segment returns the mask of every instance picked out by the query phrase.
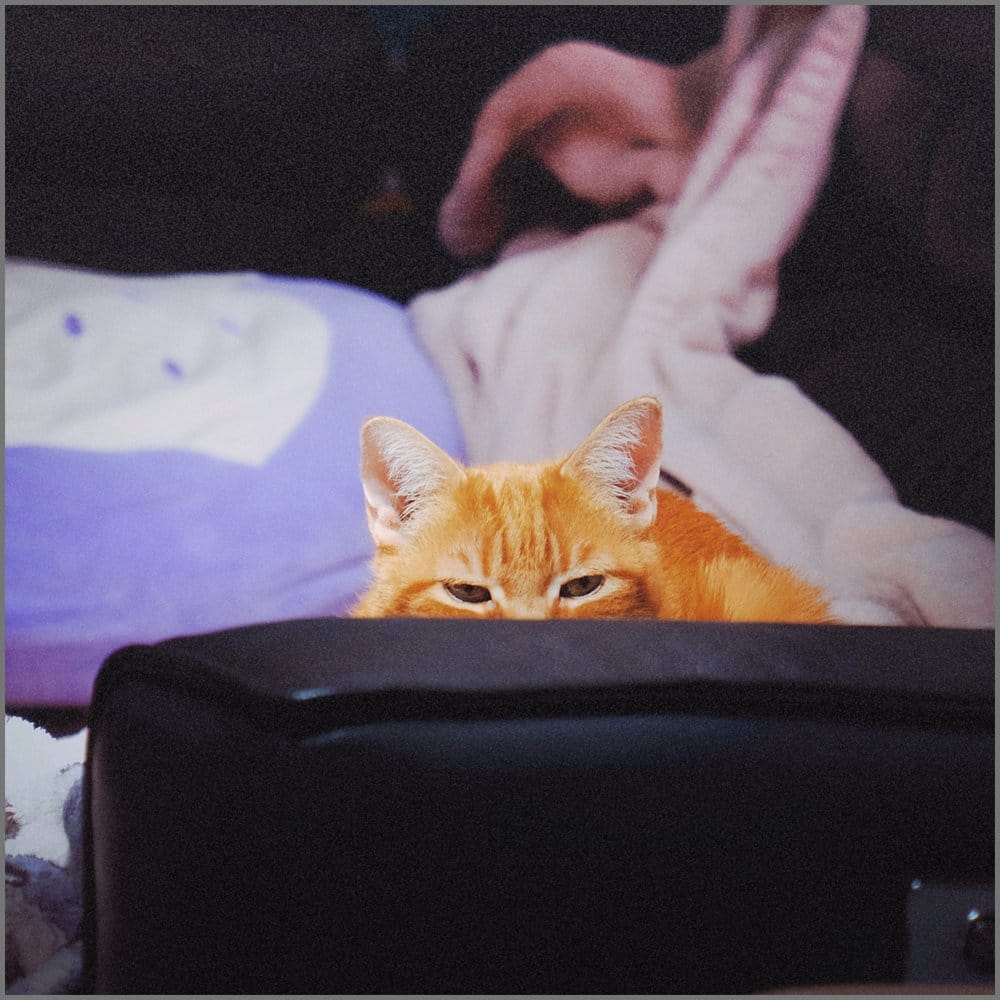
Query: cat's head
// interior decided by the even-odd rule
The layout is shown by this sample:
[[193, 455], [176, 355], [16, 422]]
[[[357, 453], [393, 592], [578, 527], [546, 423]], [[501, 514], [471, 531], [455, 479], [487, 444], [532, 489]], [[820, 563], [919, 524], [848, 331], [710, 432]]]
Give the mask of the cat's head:
[[374, 583], [354, 612], [358, 616], [402, 615], [531, 618], [572, 617], [650, 617], [656, 615], [655, 544], [649, 536], [655, 515], [662, 432], [661, 407], [654, 397], [641, 397], [617, 408], [569, 456], [553, 462], [464, 468], [411, 426], [393, 418], [378, 417], [366, 422], [361, 433], [361, 473], [369, 526], [378, 550], [373, 561]]

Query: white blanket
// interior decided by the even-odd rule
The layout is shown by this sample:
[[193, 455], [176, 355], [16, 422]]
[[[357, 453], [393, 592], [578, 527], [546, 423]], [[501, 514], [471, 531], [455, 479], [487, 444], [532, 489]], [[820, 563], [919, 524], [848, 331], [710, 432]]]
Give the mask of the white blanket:
[[715, 513], [774, 561], [791, 566], [829, 592], [834, 613], [848, 623], [988, 627], [994, 624], [994, 544], [972, 528], [905, 509], [885, 475], [846, 430], [784, 378], [758, 375], [733, 357], [732, 350], [764, 333], [774, 312], [779, 260], [794, 240], [825, 176], [834, 133], [863, 42], [867, 20], [862, 7], [731, 8], [720, 47], [680, 68], [666, 67], [582, 42], [559, 45], [532, 59], [494, 93], [482, 111], [459, 177], [441, 212], [441, 237], [457, 253], [478, 254], [493, 246], [507, 212], [497, 171], [514, 146], [527, 147], [575, 193], [603, 206], [623, 203], [643, 189], [657, 195], [655, 204], [625, 219], [597, 225], [573, 236], [555, 231], [529, 233], [509, 244], [497, 262], [444, 289], [419, 295], [410, 306], [418, 335], [449, 381], [472, 461], [534, 460], [569, 451], [615, 406], [637, 394], [656, 394], [664, 405], [664, 470], [690, 487], [696, 503]]
[[15, 977], [5, 991], [10, 995], [43, 995], [77, 992], [83, 965], [79, 926], [82, 914], [82, 781], [88, 731], [58, 739], [19, 717], [5, 717], [5, 807], [6, 829], [5, 952], [7, 972]]

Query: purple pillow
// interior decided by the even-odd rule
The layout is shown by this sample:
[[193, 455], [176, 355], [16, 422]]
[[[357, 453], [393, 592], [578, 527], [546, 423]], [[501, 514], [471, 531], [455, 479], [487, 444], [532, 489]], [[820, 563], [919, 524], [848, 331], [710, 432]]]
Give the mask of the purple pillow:
[[[464, 457], [460, 433], [443, 381], [416, 343], [403, 307], [360, 290], [322, 281], [271, 278], [253, 274], [140, 278], [99, 275], [17, 263], [7, 275], [8, 352], [15, 355], [7, 379], [9, 425], [6, 452], [6, 692], [10, 705], [87, 705], [97, 671], [106, 656], [123, 645], [271, 620], [344, 614], [366, 583], [371, 550], [358, 474], [358, 430], [364, 418], [383, 413], [409, 421], [457, 458]], [[93, 415], [78, 402], [72, 378], [89, 368], [118, 403]], [[38, 365], [60, 369], [51, 379]]]

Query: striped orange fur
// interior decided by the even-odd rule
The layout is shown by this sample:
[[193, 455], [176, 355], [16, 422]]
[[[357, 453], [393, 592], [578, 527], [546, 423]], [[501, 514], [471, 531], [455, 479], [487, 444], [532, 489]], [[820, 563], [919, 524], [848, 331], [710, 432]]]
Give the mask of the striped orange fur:
[[545, 463], [462, 467], [412, 427], [392, 418], [374, 418], [362, 427], [362, 477], [370, 529], [376, 543], [372, 584], [353, 609], [354, 617], [411, 616], [517, 618], [537, 619], [587, 617], [749, 621], [832, 622], [823, 593], [788, 569], [773, 565], [715, 518], [684, 497], [658, 487], [662, 426], [660, 402], [643, 396], [618, 408], [568, 457]]

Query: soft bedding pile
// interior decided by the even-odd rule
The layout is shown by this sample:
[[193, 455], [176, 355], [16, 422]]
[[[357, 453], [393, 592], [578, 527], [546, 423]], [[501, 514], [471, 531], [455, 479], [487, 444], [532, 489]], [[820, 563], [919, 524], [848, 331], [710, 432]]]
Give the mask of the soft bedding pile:
[[502, 169], [511, 152], [526, 147], [580, 197], [613, 207], [644, 191], [656, 197], [640, 212], [573, 234], [551, 230], [523, 234], [506, 247], [499, 262], [446, 288], [418, 296], [411, 305], [418, 334], [449, 381], [472, 461], [533, 460], [568, 450], [613, 407], [640, 394], [656, 395], [664, 405], [664, 471], [774, 561], [794, 567], [830, 594], [833, 613], [849, 623], [987, 628], [994, 625], [994, 541], [977, 530], [903, 507], [888, 479], [848, 432], [786, 379], [757, 374], [735, 357], [735, 349], [763, 335], [775, 311], [779, 265], [803, 223], [827, 170], [833, 136], [866, 32], [864, 7], [731, 8], [721, 46], [677, 70], [583, 43], [554, 47], [523, 66], [485, 104], [459, 176], [441, 212], [441, 236], [458, 253], [482, 253], [500, 238], [506, 214]]

